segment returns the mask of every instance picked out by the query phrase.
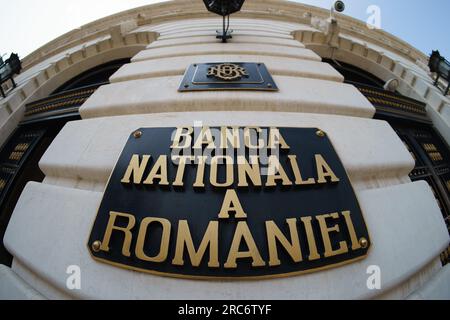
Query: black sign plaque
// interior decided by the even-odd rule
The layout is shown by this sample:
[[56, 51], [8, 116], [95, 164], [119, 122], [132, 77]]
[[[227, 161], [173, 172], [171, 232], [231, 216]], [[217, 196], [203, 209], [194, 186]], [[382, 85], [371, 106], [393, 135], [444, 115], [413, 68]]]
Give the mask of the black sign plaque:
[[187, 70], [179, 89], [180, 92], [195, 91], [223, 90], [251, 90], [274, 91], [279, 91], [266, 66], [262, 63], [220, 62], [222, 63], [212, 63], [192, 64]]
[[355, 194], [342, 164], [325, 132], [312, 128], [286, 128], [232, 127], [210, 128], [183, 127], [179, 128], [144, 128], [132, 133], [112, 173], [91, 232], [88, 247], [94, 259], [120, 267], [159, 275], [195, 279], [262, 279], [291, 276], [338, 266], [365, 258], [371, 245], [367, 228]]

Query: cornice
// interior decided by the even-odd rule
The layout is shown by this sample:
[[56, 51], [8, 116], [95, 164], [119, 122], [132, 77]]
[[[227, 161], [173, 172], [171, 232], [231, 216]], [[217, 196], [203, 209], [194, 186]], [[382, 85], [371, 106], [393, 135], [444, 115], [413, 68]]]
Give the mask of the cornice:
[[[140, 7], [121, 12], [89, 23], [79, 28], [66, 33], [43, 46], [23, 59], [24, 69], [28, 68], [57, 53], [74, 46], [109, 33], [109, 28], [125, 22], [134, 21], [139, 25], [150, 24], [156, 24], [169, 21], [198, 18], [217, 17], [206, 10], [201, 0], [174, 0]], [[290, 1], [278, 0], [247, 0], [241, 12], [237, 13], [235, 17], [259, 18], [305, 24], [309, 25], [312, 17], [325, 19], [329, 17], [329, 10]], [[338, 13], [337, 18], [343, 34], [347, 34], [375, 44], [398, 54], [414, 63], [419, 60], [426, 64], [428, 57], [404, 41], [382, 30], [371, 30], [367, 28], [365, 22]]]

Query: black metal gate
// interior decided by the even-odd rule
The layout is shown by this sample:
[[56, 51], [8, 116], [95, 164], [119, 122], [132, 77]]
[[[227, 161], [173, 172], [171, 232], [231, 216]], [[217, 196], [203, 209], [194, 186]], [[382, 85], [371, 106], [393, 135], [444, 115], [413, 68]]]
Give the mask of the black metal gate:
[[[3, 239], [4, 234], [19, 197], [28, 182], [42, 182], [45, 176], [38, 167], [39, 161], [56, 136], [67, 122], [80, 119], [78, 109], [95, 91], [102, 84], [97, 84], [89, 86], [54, 94], [44, 99], [31, 103], [26, 106], [24, 119], [0, 150], [0, 238]], [[6, 250], [2, 243], [0, 247], [0, 264], [11, 265], [12, 257]]]
[[[424, 103], [403, 96], [399, 94], [388, 91], [375, 87], [359, 84], [361, 83], [351, 83], [358, 88], [377, 109], [376, 119], [388, 121], [404, 143], [414, 159], [416, 163], [414, 170], [410, 174], [411, 181], [417, 181], [422, 180], [427, 182], [433, 191], [434, 195], [441, 210], [448, 229], [450, 234], [450, 148], [433, 126], [431, 120], [427, 117], [426, 106]], [[450, 247], [441, 256], [442, 264], [447, 264], [449, 260]]]
[[12, 257], [5, 249], [2, 241], [12, 213], [21, 194], [27, 183], [32, 181], [41, 182], [45, 177], [39, 168], [38, 164], [42, 156], [63, 127], [68, 121], [79, 120], [79, 108], [101, 85], [109, 83], [109, 77], [123, 65], [130, 62], [130, 59], [120, 59], [103, 64], [86, 71], [65, 83], [57, 89], [47, 98], [30, 103], [26, 107], [24, 118], [15, 131], [0, 149], [0, 264], [11, 266]]

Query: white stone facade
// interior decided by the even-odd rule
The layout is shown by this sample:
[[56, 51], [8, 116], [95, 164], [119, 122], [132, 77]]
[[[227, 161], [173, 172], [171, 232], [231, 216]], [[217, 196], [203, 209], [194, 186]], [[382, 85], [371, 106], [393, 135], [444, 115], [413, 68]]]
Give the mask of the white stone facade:
[[[0, 144], [4, 142], [22, 118], [25, 104], [44, 97], [68, 79], [100, 63], [130, 56], [133, 62], [124, 66], [110, 78], [110, 84], [100, 87], [79, 111], [83, 120], [67, 123], [38, 164], [46, 176], [44, 183], [29, 183], [23, 193], [11, 218], [4, 241], [14, 258], [12, 269], [2, 267], [0, 273], [0, 298], [101, 299], [411, 299], [450, 299], [450, 269], [441, 267], [439, 255], [449, 244], [450, 240], [443, 218], [429, 186], [423, 182], [412, 183], [408, 175], [414, 167], [414, 160], [388, 122], [374, 120], [375, 108], [355, 87], [343, 83], [343, 76], [320, 59], [332, 57], [356, 65], [385, 81], [398, 78], [402, 94], [427, 103], [428, 113], [446, 141], [450, 142], [450, 101], [440, 93], [426, 69], [426, 56], [385, 32], [367, 30], [362, 23], [344, 16], [337, 17], [341, 30], [332, 47], [314, 21], [327, 18], [328, 11], [288, 2], [269, 0], [249, 0], [242, 12], [232, 17], [233, 39], [227, 44], [218, 43], [214, 36], [221, 23], [220, 18], [206, 13], [202, 1], [182, 0], [169, 2], [133, 10], [100, 20], [59, 38], [25, 59], [25, 72], [17, 77], [19, 87], [0, 102]], [[139, 127], [161, 127], [192, 126], [196, 120], [214, 126], [241, 126], [318, 127], [327, 132], [353, 184], [374, 244], [366, 260], [329, 270], [286, 279], [240, 282], [178, 280], [123, 270], [94, 261], [85, 247], [105, 186], [120, 153], [131, 132]], [[280, 89], [277, 93], [241, 91], [231, 93], [220, 91], [183, 93], [176, 91], [189, 64], [219, 61], [264, 62]], [[81, 266], [82, 289], [71, 291], [66, 288], [67, 268], [71, 265]], [[369, 290], [366, 285], [367, 268], [372, 265], [380, 266], [382, 273], [382, 290]]]

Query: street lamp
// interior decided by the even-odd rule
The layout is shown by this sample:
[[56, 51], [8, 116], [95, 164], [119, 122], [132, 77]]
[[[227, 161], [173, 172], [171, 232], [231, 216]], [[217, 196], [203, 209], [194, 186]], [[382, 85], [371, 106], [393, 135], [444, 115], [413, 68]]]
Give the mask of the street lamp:
[[241, 10], [243, 4], [246, 0], [203, 0], [204, 3], [208, 10], [209, 11], [217, 14], [223, 17], [223, 32], [217, 31], [217, 38], [222, 40], [222, 42], [226, 43], [228, 39], [232, 38], [231, 33], [233, 32], [229, 30], [230, 22], [230, 15]]
[[20, 74], [22, 67], [21, 62], [18, 55], [13, 53], [9, 56], [11, 57], [5, 61], [3, 61], [3, 57], [0, 57], [0, 92], [1, 94], [5, 99], [6, 95], [2, 86], [3, 83], [9, 80], [11, 80], [12, 84], [13, 84], [13, 88], [16, 88], [16, 84], [13, 77], [17, 74]]
[[430, 71], [437, 74], [437, 77], [434, 85], [438, 87], [439, 80], [441, 77], [445, 79], [446, 80], [448, 84], [446, 89], [444, 93], [445, 96], [449, 93], [450, 85], [450, 62], [448, 62], [445, 58], [440, 55], [439, 51], [432, 51], [432, 53], [429, 60], [429, 65]]

